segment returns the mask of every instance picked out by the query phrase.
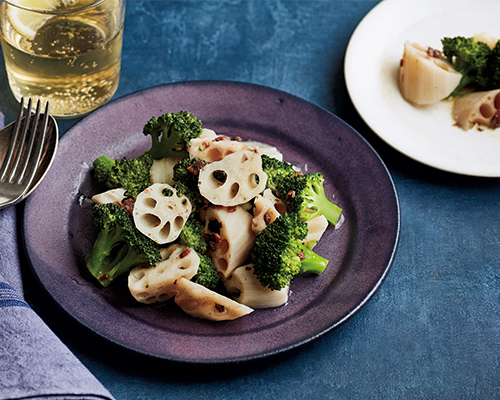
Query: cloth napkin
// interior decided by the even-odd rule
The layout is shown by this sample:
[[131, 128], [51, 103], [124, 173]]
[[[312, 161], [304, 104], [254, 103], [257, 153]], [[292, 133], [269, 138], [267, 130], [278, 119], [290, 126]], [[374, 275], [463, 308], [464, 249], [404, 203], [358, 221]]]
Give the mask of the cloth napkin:
[[52, 331], [24, 300], [17, 235], [17, 219], [15, 206], [0, 211], [0, 376], [0, 400], [15, 399], [50, 399], [54, 400], [71, 399], [81, 400], [112, 399], [114, 398]]

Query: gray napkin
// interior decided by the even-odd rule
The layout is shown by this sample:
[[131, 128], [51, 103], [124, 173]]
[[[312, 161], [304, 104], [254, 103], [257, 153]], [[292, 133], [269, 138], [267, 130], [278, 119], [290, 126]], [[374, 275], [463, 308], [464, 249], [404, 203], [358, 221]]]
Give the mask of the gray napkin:
[[17, 221], [15, 207], [0, 211], [0, 376], [0, 400], [13, 399], [113, 399], [113, 397], [79, 360], [70, 351], [56, 336], [25, 301], [23, 295], [21, 273], [17, 239]]

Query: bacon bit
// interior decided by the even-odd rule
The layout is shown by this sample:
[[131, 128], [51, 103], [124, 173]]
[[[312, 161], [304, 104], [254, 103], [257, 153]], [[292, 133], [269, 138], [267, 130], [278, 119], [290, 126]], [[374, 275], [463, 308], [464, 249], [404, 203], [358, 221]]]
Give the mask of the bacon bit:
[[186, 248], [186, 249], [182, 251], [179, 257], [181, 258], [181, 259], [186, 257], [191, 251], [191, 249], [190, 248]]
[[99, 281], [103, 281], [107, 279], [108, 279], [108, 274], [106, 274], [102, 275], [99, 279]]
[[290, 176], [290, 178], [302, 177], [304, 176], [303, 173], [299, 172], [296, 172], [296, 173]]
[[209, 246], [211, 251], [216, 251], [222, 239], [221, 239], [220, 235], [216, 233], [211, 233], [213, 234], [205, 234], [203, 235], [203, 239]]
[[305, 253], [304, 252], [300, 252], [297, 254], [300, 259], [303, 260], [306, 258], [305, 255]]
[[199, 160], [197, 161], [188, 167], [187, 166], [187, 171], [193, 174], [194, 175], [199, 175], [200, 170], [206, 165], [204, 161], [203, 160]]
[[428, 46], [427, 53], [430, 57], [436, 58], [440, 58], [441, 56], [441, 52], [438, 50], [434, 49]]
[[292, 198], [293, 199], [295, 197], [296, 193], [294, 190], [291, 190], [287, 193], [286, 198], [288, 199]]
[[497, 110], [491, 121], [491, 125], [494, 130], [500, 126], [500, 110]]
[[271, 220], [271, 216], [267, 213], [265, 215], [264, 213], [263, 219], [266, 225], [266, 226], [270, 224]]
[[400, 61], [400, 66], [402, 67], [404, 65], [404, 61], [402, 58]]
[[130, 215], [133, 215], [133, 212], [135, 204], [135, 200], [131, 198], [130, 198], [123, 200], [123, 208], [127, 211], [128, 211]]
[[216, 303], [215, 302], [215, 307], [217, 311], [221, 313], [225, 311], [225, 307], [223, 305]]
[[228, 212], [233, 213], [231, 212], [236, 212], [237, 209], [236, 206], [228, 206], [227, 209]]
[[219, 136], [215, 138], [214, 137], [213, 142], [217, 142], [222, 141], [229, 140], [229, 137], [227, 136]]
[[251, 267], [250, 266], [246, 266], [245, 269], [245, 270], [250, 271], [251, 269]]
[[232, 140], [237, 141], [242, 141], [242, 138], [240, 136], [236, 136], [232, 138], [234, 139]]

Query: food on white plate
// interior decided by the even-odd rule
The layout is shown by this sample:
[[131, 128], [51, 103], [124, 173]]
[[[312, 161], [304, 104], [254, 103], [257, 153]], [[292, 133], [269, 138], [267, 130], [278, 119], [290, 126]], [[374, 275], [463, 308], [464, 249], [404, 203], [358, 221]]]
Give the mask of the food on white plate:
[[425, 48], [419, 44], [415, 43], [411, 43], [407, 41], [404, 45], [404, 50], [399, 69], [399, 86], [403, 97], [408, 101], [417, 105], [425, 105], [434, 104], [444, 99], [450, 95], [461, 80], [462, 75], [455, 70], [449, 61], [444, 58], [441, 53], [429, 47]]
[[130, 295], [142, 304], [175, 303], [190, 316], [216, 321], [231, 320], [253, 313], [254, 308], [278, 307], [288, 303], [292, 278], [303, 273], [314, 276], [321, 275], [330, 261], [311, 250], [328, 228], [340, 222], [342, 210], [327, 198], [324, 188], [324, 176], [319, 173], [302, 173], [293, 165], [284, 161], [280, 151], [272, 146], [216, 134], [213, 130], [202, 128], [200, 121], [189, 112], [182, 111], [151, 118], [144, 128], [144, 134], [152, 137], [152, 147], [137, 158], [113, 160], [105, 156], [97, 157], [93, 162], [95, 179], [108, 189], [94, 196], [93, 215], [98, 234], [86, 267], [102, 286], [106, 287], [126, 276]]
[[485, 128], [497, 129], [500, 124], [500, 102], [495, 101], [495, 90], [500, 89], [500, 41], [485, 33], [481, 33], [469, 38], [460, 36], [452, 37], [445, 37], [441, 39], [442, 49], [435, 49], [406, 41], [404, 46], [403, 57], [400, 62], [399, 73], [399, 86], [404, 99], [417, 106], [431, 106], [443, 100], [453, 102], [453, 116], [457, 126], [465, 130], [477, 127], [479, 131]]
[[486, 32], [478, 32], [474, 34], [472, 38], [473, 38], [474, 42], [482, 42], [486, 44], [492, 51], [496, 45], [498, 41], [498, 38], [496, 38], [490, 34]]
[[453, 116], [458, 126], [466, 130], [471, 128], [477, 125], [487, 127], [498, 127], [500, 123], [500, 89], [495, 90], [469, 93], [456, 98], [454, 102], [453, 112]]

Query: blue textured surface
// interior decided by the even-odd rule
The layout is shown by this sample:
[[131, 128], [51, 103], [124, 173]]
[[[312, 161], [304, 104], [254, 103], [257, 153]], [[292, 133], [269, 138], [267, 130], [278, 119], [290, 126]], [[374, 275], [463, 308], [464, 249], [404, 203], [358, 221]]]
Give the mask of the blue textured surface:
[[[378, 1], [128, 1], [125, 27], [122, 78], [116, 97], [159, 84], [177, 81], [211, 79], [250, 82], [272, 87], [294, 94], [330, 110], [355, 127], [378, 151], [392, 174], [400, 199], [402, 218], [400, 246], [391, 272], [379, 291], [363, 310], [347, 323], [320, 340], [299, 349], [268, 360], [225, 367], [194, 367], [149, 359], [116, 347], [93, 335], [56, 308], [34, 281], [29, 270], [25, 271], [26, 298], [32, 306], [117, 399], [335, 399], [487, 399], [500, 398], [500, 263], [499, 180], [459, 176], [434, 170], [408, 159], [386, 145], [371, 132], [356, 113], [346, 91], [343, 72], [343, 58], [349, 38], [358, 23]], [[13, 120], [17, 105], [9, 93], [5, 71], [0, 67], [0, 106], [8, 121]], [[61, 121], [63, 132], [76, 121]]]

